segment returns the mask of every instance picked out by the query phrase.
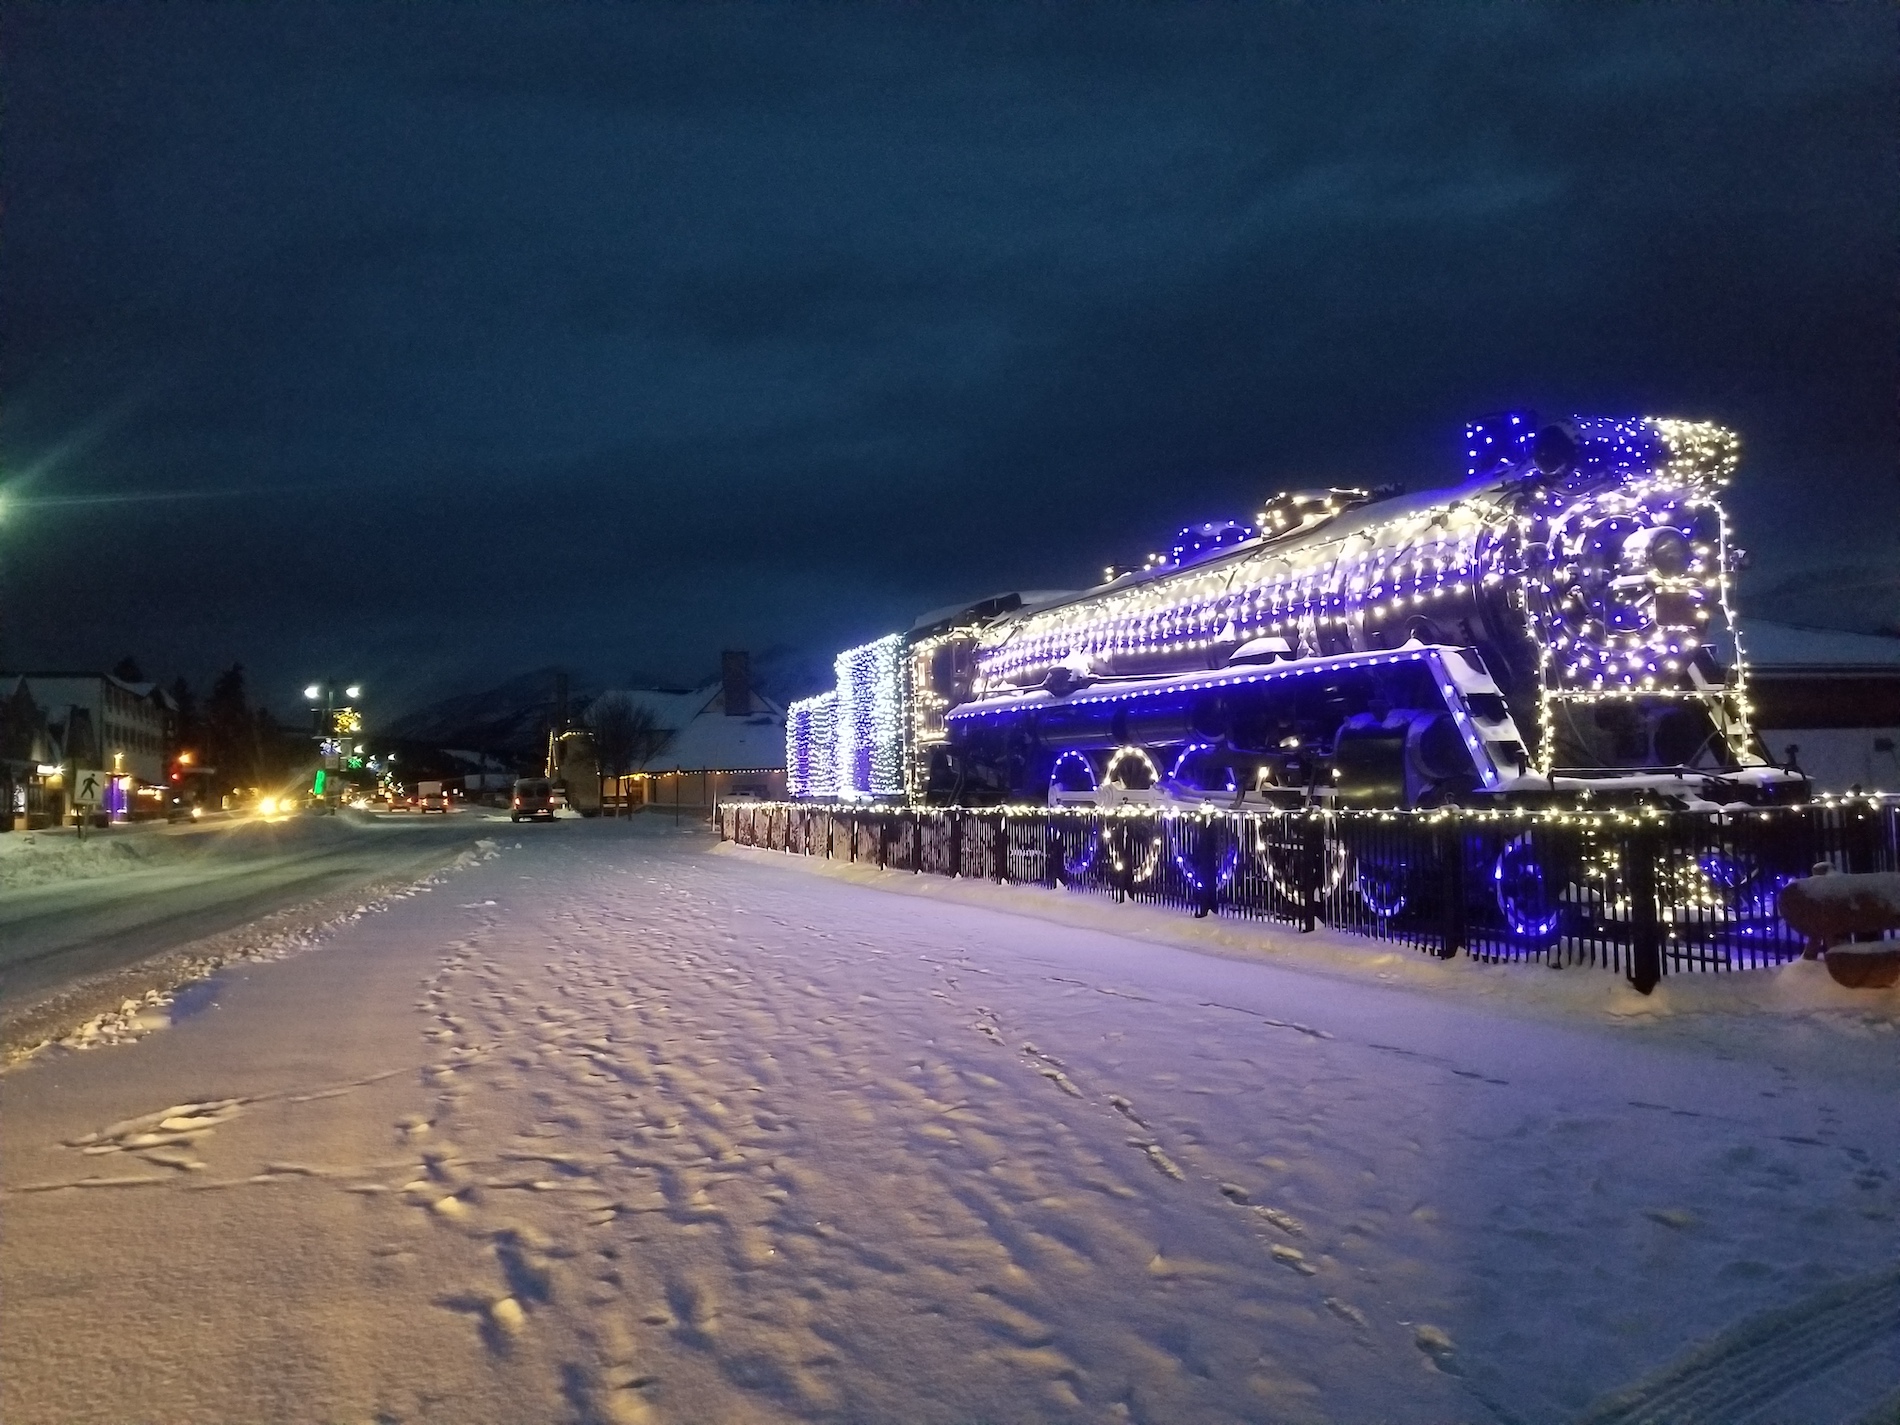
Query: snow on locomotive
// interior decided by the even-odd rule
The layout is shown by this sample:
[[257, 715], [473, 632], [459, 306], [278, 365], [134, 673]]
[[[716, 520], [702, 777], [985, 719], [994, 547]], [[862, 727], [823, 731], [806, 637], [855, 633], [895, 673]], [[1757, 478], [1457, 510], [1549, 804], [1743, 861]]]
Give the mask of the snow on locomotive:
[[1275, 495], [1251, 526], [1232, 522], [1185, 529], [1170, 552], [1082, 594], [998, 596], [838, 655], [836, 688], [788, 710], [788, 784], [794, 797], [970, 805], [1180, 803], [1417, 807], [1621, 793], [1723, 802], [1763, 802], [1802, 796], [1806, 782], [1763, 758], [1749, 728], [1743, 664], [1727, 597], [1732, 555], [1718, 495], [1738, 464], [1739, 441], [1721, 426], [1664, 419], [1579, 419], [1540, 427], [1532, 412], [1509, 412], [1470, 424], [1466, 482], [1421, 494], [1336, 489]]

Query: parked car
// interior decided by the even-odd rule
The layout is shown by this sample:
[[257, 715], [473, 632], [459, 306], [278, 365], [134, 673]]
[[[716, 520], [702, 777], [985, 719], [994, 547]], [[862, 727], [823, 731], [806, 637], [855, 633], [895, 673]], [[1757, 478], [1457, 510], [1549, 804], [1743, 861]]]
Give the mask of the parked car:
[[418, 811], [423, 813], [434, 812], [446, 814], [449, 809], [449, 802], [441, 781], [419, 781], [416, 788], [415, 804]]
[[547, 778], [520, 778], [514, 781], [511, 802], [511, 821], [518, 822], [525, 818], [554, 820], [557, 807], [557, 792]]

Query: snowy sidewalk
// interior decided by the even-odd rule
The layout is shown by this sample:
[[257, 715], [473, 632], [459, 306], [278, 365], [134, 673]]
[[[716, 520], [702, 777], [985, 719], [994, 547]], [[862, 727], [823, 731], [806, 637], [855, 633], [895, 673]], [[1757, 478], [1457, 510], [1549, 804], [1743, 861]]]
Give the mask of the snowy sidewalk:
[[[682, 839], [589, 823], [555, 828], [284, 963], [246, 967], [180, 999], [178, 1024], [131, 1047], [39, 1059], [5, 1076], [0, 1414], [9, 1420], [588, 1421], [1563, 1421], [1657, 1371], [1656, 1390], [1698, 1388], [1697, 1419], [1855, 1419], [1900, 1373], [1879, 1321], [1900, 1211], [1893, 1034], [1815, 1025], [1614, 1025], [1227, 959], [937, 899], [891, 895]], [[1827, 1373], [1778, 1357], [1767, 1394], [1736, 1395], [1748, 1322], [1809, 1300], [1876, 1303], [1818, 1331]]]

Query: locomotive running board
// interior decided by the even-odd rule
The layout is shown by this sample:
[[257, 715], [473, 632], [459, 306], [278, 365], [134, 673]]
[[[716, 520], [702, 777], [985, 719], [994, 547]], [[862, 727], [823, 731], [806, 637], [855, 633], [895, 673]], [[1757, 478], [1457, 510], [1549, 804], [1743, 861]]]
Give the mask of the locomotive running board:
[[[1485, 789], [1494, 792], [1518, 781], [1525, 745], [1491, 676], [1465, 650], [1449, 645], [1428, 645], [1412, 642], [1396, 650], [1346, 654], [1194, 672], [1167, 678], [1122, 682], [1100, 682], [1059, 698], [1043, 688], [1003, 695], [961, 705], [944, 714], [947, 723], [1027, 713], [1039, 708], [1131, 704], [1146, 698], [1317, 677], [1333, 672], [1410, 663], [1423, 664], [1428, 670], [1471, 755]], [[1472, 700], [1483, 695], [1497, 717], [1473, 708]]]

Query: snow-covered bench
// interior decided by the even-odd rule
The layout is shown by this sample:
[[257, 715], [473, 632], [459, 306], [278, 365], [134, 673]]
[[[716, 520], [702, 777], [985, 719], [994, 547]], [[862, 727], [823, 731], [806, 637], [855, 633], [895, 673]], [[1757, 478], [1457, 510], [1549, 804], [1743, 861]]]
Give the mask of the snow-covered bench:
[[1878, 934], [1900, 928], [1900, 873], [1835, 873], [1825, 865], [1818, 865], [1811, 877], [1790, 882], [1779, 895], [1779, 912], [1786, 925], [1809, 941], [1805, 958], [1824, 957], [1830, 976], [1848, 987], [1882, 988], [1900, 983], [1900, 941], [1883, 940], [1847, 944], [1848, 936]]

